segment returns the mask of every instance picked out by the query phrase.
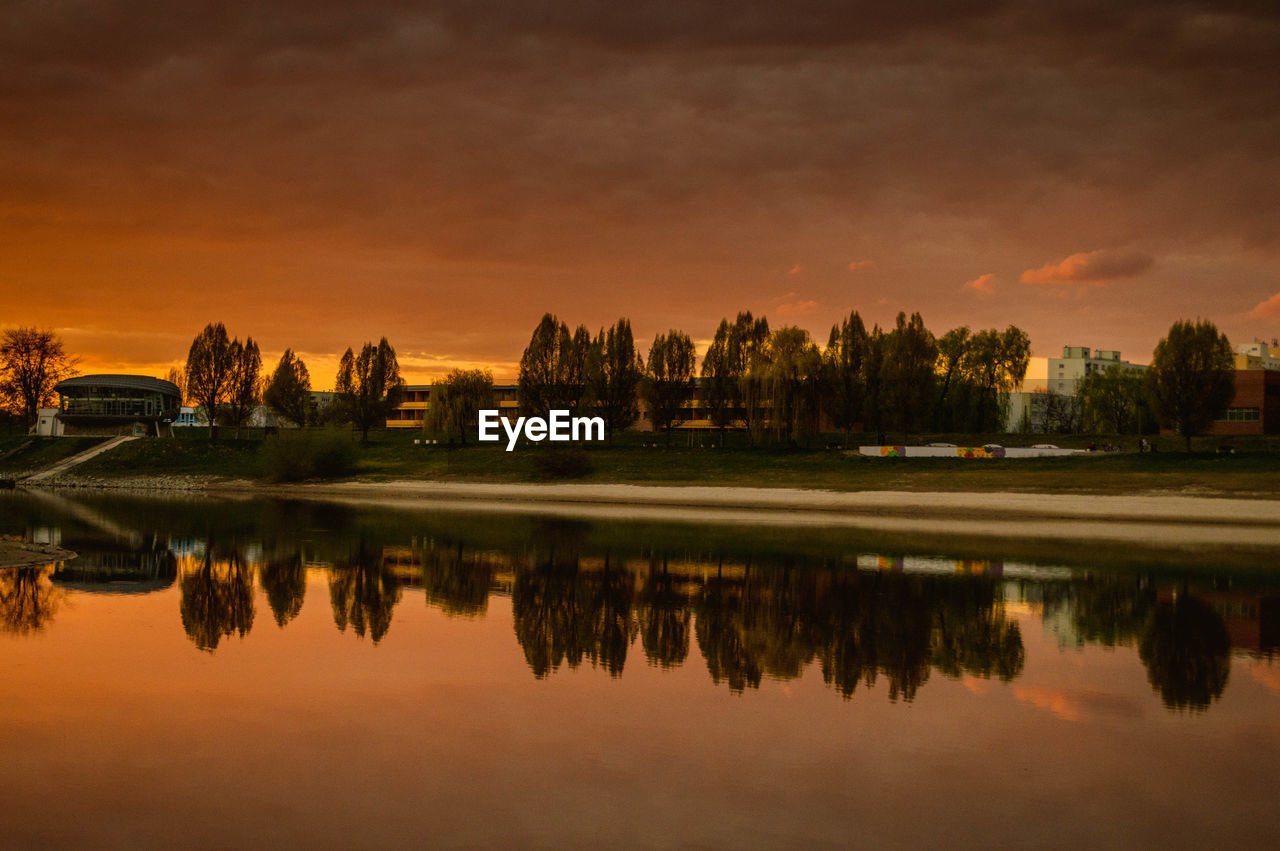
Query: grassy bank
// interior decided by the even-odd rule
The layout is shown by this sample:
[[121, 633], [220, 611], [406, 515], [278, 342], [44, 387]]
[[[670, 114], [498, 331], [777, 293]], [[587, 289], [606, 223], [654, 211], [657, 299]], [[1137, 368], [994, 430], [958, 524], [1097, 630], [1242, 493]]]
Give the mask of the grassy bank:
[[[499, 482], [577, 481], [592, 483], [616, 483], [820, 488], [838, 490], [985, 490], [1106, 493], [1149, 491], [1280, 495], [1280, 441], [1275, 438], [1234, 438], [1235, 455], [1219, 454], [1220, 438], [1198, 439], [1190, 456], [1176, 449], [1177, 439], [1159, 441], [1157, 453], [1098, 453], [1090, 457], [1019, 460], [884, 459], [859, 457], [836, 449], [751, 448], [733, 444], [721, 449], [713, 437], [700, 438], [707, 446], [690, 445], [688, 437], [679, 434], [669, 446], [650, 435], [628, 434], [608, 445], [579, 450], [572, 464], [547, 463], [552, 450], [544, 447], [506, 452], [495, 446], [414, 445], [417, 433], [377, 432], [363, 446], [353, 439], [354, 477], [366, 480], [410, 479]], [[201, 436], [132, 441], [77, 468], [76, 475], [110, 480], [138, 476], [185, 476], [259, 480], [266, 476], [264, 447], [273, 439], [254, 434], [211, 441]], [[1115, 441], [1103, 438], [996, 435], [979, 436], [927, 435], [912, 442], [942, 441], [968, 445], [995, 442], [1010, 446], [1049, 442], [1068, 447]], [[829, 443], [843, 446], [844, 438], [832, 436]], [[865, 438], [855, 435], [849, 444], [855, 446]]]
[[26, 473], [44, 468], [87, 449], [101, 442], [102, 438], [82, 437], [56, 438], [28, 436], [24, 435], [0, 437], [0, 476]]

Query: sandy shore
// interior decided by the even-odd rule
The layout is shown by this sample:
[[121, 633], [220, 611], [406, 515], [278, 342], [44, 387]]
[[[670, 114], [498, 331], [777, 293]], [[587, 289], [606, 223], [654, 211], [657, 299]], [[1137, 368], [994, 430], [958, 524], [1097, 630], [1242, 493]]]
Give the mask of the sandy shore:
[[119, 487], [136, 492], [168, 492], [236, 498], [267, 497], [339, 502], [387, 509], [555, 516], [601, 521], [865, 529], [912, 537], [1032, 538], [1070, 543], [1105, 542], [1209, 551], [1228, 549], [1280, 553], [1280, 500], [1151, 493], [1127, 495], [1094, 495], [1003, 492], [834, 491], [782, 488], [600, 484], [465, 483], [406, 480], [267, 485], [249, 481], [199, 482], [175, 489], [143, 478], [94, 483], [94, 489]]
[[723, 510], [862, 515], [891, 515], [939, 518], [998, 518], [1118, 521], [1149, 521], [1273, 527], [1280, 531], [1280, 500], [1246, 499], [1154, 494], [1120, 496], [1000, 492], [830, 491], [804, 489], [691, 486], [653, 486], [614, 484], [494, 484], [409, 481], [301, 484], [289, 486], [253, 486], [255, 492], [279, 496], [336, 497], [498, 504], [509, 508], [522, 504], [540, 504], [687, 508]]
[[0, 569], [41, 565], [67, 560], [75, 557], [75, 553], [56, 546], [29, 543], [4, 539], [0, 541]]
[[403, 481], [317, 484], [253, 489], [260, 495], [330, 501], [388, 509], [558, 516], [595, 521], [845, 528], [933, 538], [967, 537], [1024, 538], [1075, 544], [1103, 542], [1161, 548], [1280, 552], [1280, 502], [1167, 495], [1097, 496], [1007, 493], [962, 493], [883, 491], [851, 492], [715, 487], [659, 487], [624, 485], [495, 485]]

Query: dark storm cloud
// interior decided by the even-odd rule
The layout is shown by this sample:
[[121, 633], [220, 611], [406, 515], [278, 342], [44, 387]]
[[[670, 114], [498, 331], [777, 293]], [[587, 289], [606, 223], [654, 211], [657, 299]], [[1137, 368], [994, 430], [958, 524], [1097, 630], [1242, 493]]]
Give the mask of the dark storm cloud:
[[[77, 294], [110, 294], [123, 306], [176, 279], [220, 276], [224, 289], [196, 288], [172, 315], [267, 299], [245, 315], [277, 325], [282, 339], [301, 315], [314, 348], [330, 345], [353, 279], [408, 310], [367, 305], [368, 325], [419, 335], [412, 347], [431, 352], [462, 322], [475, 331], [455, 343], [457, 357], [511, 359], [539, 310], [552, 306], [598, 324], [629, 311], [639, 326], [714, 321], [742, 305], [768, 309], [777, 293], [794, 289], [819, 324], [834, 312], [894, 295], [945, 323], [970, 321], [974, 278], [1007, 280], [1085, 247], [1104, 257], [1157, 255], [1162, 262], [1133, 284], [1167, 288], [1194, 310], [1193, 268], [1179, 266], [1178, 251], [1250, 266], [1218, 287], [1242, 314], [1274, 292], [1274, 276], [1262, 287], [1255, 270], [1275, 267], [1280, 196], [1280, 7], [1273, 3], [917, 2], [460, 2], [434, 4], [321, 2], [19, 2], [0, 18], [0, 239], [19, 247], [8, 280], [71, 281]], [[998, 289], [1003, 316], [1049, 338], [1064, 319], [1058, 306], [1011, 305]], [[1126, 316], [1119, 304], [1115, 330], [1172, 317]], [[0, 279], [6, 302], [36, 298]], [[800, 265], [806, 290], [781, 282]], [[847, 264], [872, 259], [874, 265], [851, 277]]]

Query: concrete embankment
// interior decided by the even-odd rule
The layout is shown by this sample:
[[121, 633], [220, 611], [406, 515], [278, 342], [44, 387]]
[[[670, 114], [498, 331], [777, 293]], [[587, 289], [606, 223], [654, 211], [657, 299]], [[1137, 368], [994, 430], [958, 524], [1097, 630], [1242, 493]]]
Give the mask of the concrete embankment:
[[75, 467], [89, 460], [112, 450], [126, 442], [137, 439], [133, 436], [127, 435], [110, 438], [84, 451], [61, 460], [46, 468], [26, 476], [21, 481], [27, 484], [39, 483], [54, 480], [66, 474]]

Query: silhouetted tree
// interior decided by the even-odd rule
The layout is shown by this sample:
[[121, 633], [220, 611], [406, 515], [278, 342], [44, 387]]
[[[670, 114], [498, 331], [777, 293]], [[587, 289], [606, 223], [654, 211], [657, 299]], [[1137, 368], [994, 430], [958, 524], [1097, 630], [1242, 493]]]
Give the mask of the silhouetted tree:
[[579, 411], [582, 406], [587, 389], [587, 365], [593, 343], [585, 327], [581, 326], [571, 335], [567, 325], [549, 313], [543, 316], [521, 358], [518, 385], [521, 411], [528, 415], [547, 416], [551, 410]]
[[1176, 429], [1185, 439], [1187, 452], [1191, 450], [1191, 438], [1205, 430], [1226, 411], [1234, 395], [1234, 362], [1229, 340], [1210, 321], [1203, 320], [1198, 322], [1178, 321], [1172, 325], [1166, 337], [1157, 344], [1148, 376], [1149, 384], [1162, 424]]
[[938, 387], [935, 423], [938, 428], [949, 431], [988, 432], [1003, 429], [1007, 413], [1007, 395], [1022, 383], [1030, 358], [1030, 341], [1026, 333], [1014, 325], [1001, 332], [991, 328], [973, 333], [966, 327], [954, 328], [937, 341], [938, 355], [935, 369]]
[[261, 357], [258, 344], [248, 336], [242, 345], [237, 339], [232, 342], [232, 367], [225, 409], [225, 416], [228, 423], [236, 428], [236, 436], [239, 437], [239, 428], [250, 420], [260, 400], [261, 378]]
[[302, 359], [296, 356], [291, 349], [286, 349], [282, 355], [263, 394], [263, 401], [281, 416], [300, 427], [309, 425], [311, 383], [308, 369]]
[[73, 374], [78, 361], [66, 354], [62, 342], [53, 331], [29, 327], [10, 328], [0, 333], [0, 402], [7, 402], [29, 427], [36, 422], [39, 409], [52, 405], [54, 385]]
[[771, 335], [766, 350], [766, 356], [756, 361], [757, 377], [769, 409], [771, 427], [776, 439], [788, 444], [797, 437], [818, 432], [821, 402], [823, 363], [821, 353], [806, 331], [793, 325], [775, 330]]
[[701, 368], [703, 402], [708, 411], [708, 418], [715, 427], [721, 430], [721, 443], [723, 444], [724, 430], [735, 422], [740, 375], [736, 373], [731, 344], [732, 328], [727, 319], [722, 319], [703, 360]]
[[938, 351], [935, 339], [925, 326], [919, 313], [913, 313], [910, 318], [899, 312], [894, 330], [887, 337], [883, 372], [885, 403], [892, 421], [905, 436], [918, 431], [928, 416], [934, 398], [935, 368]]
[[395, 351], [384, 336], [376, 346], [370, 342], [365, 343], [359, 355], [355, 356], [349, 347], [341, 359], [336, 384], [338, 402], [346, 419], [353, 423], [360, 432], [362, 441], [367, 442], [370, 429], [384, 424], [388, 416], [399, 404], [403, 388]]
[[643, 387], [655, 428], [667, 431], [669, 440], [671, 426], [681, 419], [684, 406], [693, 395], [693, 379], [696, 356], [694, 345], [688, 336], [681, 331], [672, 330], [665, 334], [657, 334], [649, 352], [647, 370]]
[[236, 368], [236, 351], [223, 323], [208, 324], [194, 339], [189, 351], [185, 370], [187, 383], [186, 394], [193, 403], [203, 410], [209, 422], [211, 439], [217, 439], [217, 417], [223, 403], [228, 397]]
[[885, 412], [889, 403], [885, 380], [885, 368], [888, 346], [888, 337], [876, 324], [865, 339], [862, 366], [862, 379], [864, 394], [864, 409], [863, 420], [867, 427], [876, 434], [877, 443], [881, 444], [885, 443]]
[[590, 394], [605, 423], [606, 430], [611, 433], [629, 428], [637, 418], [637, 398], [643, 376], [643, 365], [635, 347], [630, 321], [621, 317], [615, 325], [598, 335], [592, 347], [588, 367]]
[[824, 357], [825, 382], [824, 406], [834, 425], [848, 435], [856, 425], [863, 421], [866, 386], [863, 365], [866, 349], [867, 332], [859, 313], [854, 311], [839, 324], [832, 327]]

